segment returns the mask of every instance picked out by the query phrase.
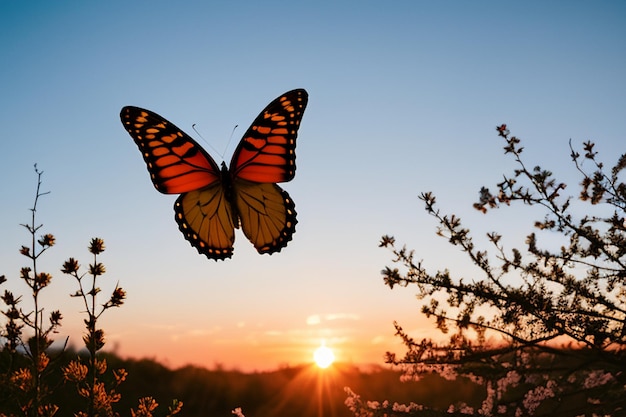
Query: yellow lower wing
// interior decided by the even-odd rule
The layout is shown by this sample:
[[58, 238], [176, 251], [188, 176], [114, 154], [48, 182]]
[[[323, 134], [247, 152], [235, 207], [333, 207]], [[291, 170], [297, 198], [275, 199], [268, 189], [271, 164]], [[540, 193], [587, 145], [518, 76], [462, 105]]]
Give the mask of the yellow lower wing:
[[294, 203], [286, 191], [272, 183], [255, 183], [240, 179], [235, 179], [232, 191], [235, 210], [227, 197], [223, 184], [217, 183], [203, 189], [185, 193], [179, 196], [174, 206], [176, 221], [185, 237], [198, 252], [215, 261], [232, 257], [235, 236], [234, 229], [240, 227], [260, 254], [279, 252], [292, 238], [297, 221]]
[[227, 200], [221, 183], [217, 183], [201, 190], [191, 191], [180, 195], [175, 204], [175, 219], [186, 239], [201, 253], [214, 260], [231, 258], [233, 251], [235, 221], [231, 205]]
[[297, 223], [295, 206], [288, 193], [274, 183], [255, 183], [240, 179], [235, 179], [233, 184], [234, 202], [243, 232], [260, 254], [266, 253], [271, 254], [280, 251], [292, 238]]

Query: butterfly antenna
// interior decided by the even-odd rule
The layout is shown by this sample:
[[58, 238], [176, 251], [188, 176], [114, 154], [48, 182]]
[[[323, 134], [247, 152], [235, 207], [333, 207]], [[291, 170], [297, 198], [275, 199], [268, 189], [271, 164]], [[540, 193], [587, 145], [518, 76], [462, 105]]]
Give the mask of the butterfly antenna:
[[[196, 123], [192, 124], [192, 128], [203, 141], [209, 147], [216, 153], [221, 156], [220, 157], [222, 160], [223, 158], [223, 153], [221, 153], [210, 143], [206, 140], [196, 128]], [[232, 138], [232, 133], [231, 136]]]
[[238, 125], [236, 125], [234, 126], [229, 139], [226, 145], [225, 149], [227, 149], [231, 142], [235, 131], [237, 129]]

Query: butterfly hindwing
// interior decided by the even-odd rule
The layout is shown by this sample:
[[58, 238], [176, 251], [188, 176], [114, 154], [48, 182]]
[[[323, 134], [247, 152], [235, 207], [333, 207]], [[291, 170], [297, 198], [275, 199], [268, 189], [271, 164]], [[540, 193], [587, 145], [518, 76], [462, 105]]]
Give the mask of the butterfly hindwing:
[[242, 230], [260, 254], [279, 252], [292, 238], [297, 223], [295, 206], [287, 192], [277, 185], [272, 183], [254, 183], [244, 180], [236, 179], [233, 185], [235, 200], [235, 204], [239, 217]]
[[175, 218], [180, 230], [188, 241], [202, 254], [214, 260], [229, 258], [232, 256], [234, 239], [234, 229], [236, 225], [231, 204], [227, 199], [222, 184], [219, 183], [199, 190], [191, 191], [183, 194], [177, 199], [174, 206], [175, 212]]
[[157, 114], [151, 111], [131, 106], [123, 107], [120, 115], [122, 123], [139, 148], [147, 165], [154, 186], [159, 192], [176, 194], [203, 188], [220, 180], [220, 169], [212, 158], [189, 136], [173, 124]]
[[303, 89], [296, 89], [285, 93], [274, 100], [259, 114], [245, 133], [234, 153], [230, 165], [230, 172], [233, 177], [261, 183], [274, 183], [291, 181], [295, 174], [295, 151], [298, 128], [308, 101], [308, 93]]

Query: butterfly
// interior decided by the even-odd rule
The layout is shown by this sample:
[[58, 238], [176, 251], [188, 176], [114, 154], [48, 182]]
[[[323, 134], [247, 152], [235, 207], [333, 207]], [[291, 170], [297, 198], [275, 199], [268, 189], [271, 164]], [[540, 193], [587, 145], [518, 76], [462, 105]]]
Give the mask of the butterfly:
[[240, 228], [260, 254], [280, 252], [292, 238], [297, 221], [294, 203], [288, 193], [276, 184], [293, 180], [295, 173], [295, 150], [298, 131], [308, 100], [308, 93], [303, 89], [295, 89], [278, 96], [259, 114], [245, 133], [233, 154], [229, 167], [222, 161], [221, 169], [211, 156], [193, 139], [173, 124], [152, 111], [132, 106], [123, 107], [120, 115], [122, 123], [141, 151], [155, 188], [164, 194], [180, 194], [174, 205], [175, 219], [183, 235], [198, 252], [215, 261], [232, 257], [236, 228]]

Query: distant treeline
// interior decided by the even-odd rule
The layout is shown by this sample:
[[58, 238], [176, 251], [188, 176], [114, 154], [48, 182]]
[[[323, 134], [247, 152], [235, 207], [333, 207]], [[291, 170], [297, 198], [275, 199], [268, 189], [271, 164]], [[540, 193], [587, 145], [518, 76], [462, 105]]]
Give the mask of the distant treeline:
[[[273, 371], [246, 373], [217, 366], [213, 369], [188, 366], [172, 370], [153, 360], [147, 359], [137, 360], [125, 359], [107, 352], [105, 356], [110, 369], [124, 368], [128, 373], [127, 380], [118, 388], [121, 398], [115, 408], [122, 416], [130, 415], [130, 408], [136, 409], [138, 398], [152, 396], [164, 407], [176, 398], [184, 403], [181, 415], [186, 417], [229, 416], [234, 408], [240, 407], [247, 417], [297, 416], [301, 417], [338, 416], [348, 417], [352, 415], [344, 404], [346, 397], [344, 387], [348, 386], [364, 398], [384, 398], [392, 402], [407, 403], [411, 401], [444, 409], [451, 403], [458, 401], [479, 405], [484, 397], [484, 391], [478, 386], [468, 381], [454, 382], [447, 381], [435, 375], [428, 376], [417, 382], [399, 382], [400, 373], [383, 367], [363, 369], [350, 365], [336, 364], [325, 370], [321, 370], [314, 365], [283, 367]], [[73, 416], [75, 412], [84, 409], [84, 400], [77, 395], [75, 385], [62, 383], [63, 378], [60, 370], [64, 364], [77, 356], [76, 352], [68, 351], [55, 356], [58, 362], [46, 379], [50, 382], [51, 401], [61, 407], [57, 416]], [[0, 413], [20, 415], [19, 411], [7, 407], [7, 400], [10, 396], [10, 381], [4, 379], [0, 385]], [[9, 367], [14, 369], [20, 366], [4, 352], [0, 352], [0, 366], [3, 375]]]

